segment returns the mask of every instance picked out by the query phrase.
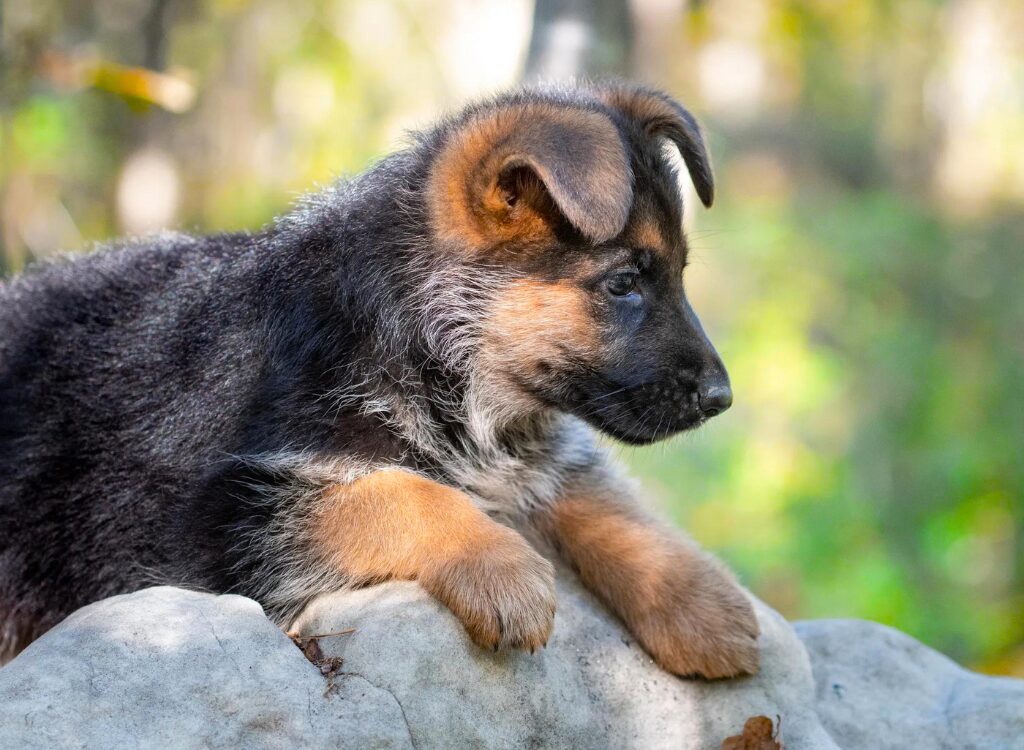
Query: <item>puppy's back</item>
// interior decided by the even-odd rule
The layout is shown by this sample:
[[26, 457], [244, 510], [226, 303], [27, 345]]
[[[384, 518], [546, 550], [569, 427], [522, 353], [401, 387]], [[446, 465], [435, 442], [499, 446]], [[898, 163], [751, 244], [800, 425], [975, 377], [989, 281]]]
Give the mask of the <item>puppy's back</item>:
[[[42, 265], [0, 286], [0, 656], [51, 623], [51, 619], [95, 598], [124, 589], [141, 570], [168, 553], [161, 539], [139, 532], [141, 518], [154, 514], [181, 489], [171, 480], [175, 450], [209, 429], [218, 393], [202, 386], [219, 342], [211, 334], [219, 318], [239, 317], [216, 288], [226, 283], [222, 268], [237, 265], [251, 240], [241, 235], [197, 239], [181, 235], [165, 234]], [[206, 419], [187, 419], [206, 411]]]

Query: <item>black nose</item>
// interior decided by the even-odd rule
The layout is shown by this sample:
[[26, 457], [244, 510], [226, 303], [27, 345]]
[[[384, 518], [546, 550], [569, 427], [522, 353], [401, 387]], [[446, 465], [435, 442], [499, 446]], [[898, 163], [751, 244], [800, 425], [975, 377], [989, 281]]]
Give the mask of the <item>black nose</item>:
[[707, 418], [713, 417], [725, 411], [731, 406], [733, 398], [731, 389], [728, 384], [715, 383], [699, 387], [698, 396], [700, 409]]

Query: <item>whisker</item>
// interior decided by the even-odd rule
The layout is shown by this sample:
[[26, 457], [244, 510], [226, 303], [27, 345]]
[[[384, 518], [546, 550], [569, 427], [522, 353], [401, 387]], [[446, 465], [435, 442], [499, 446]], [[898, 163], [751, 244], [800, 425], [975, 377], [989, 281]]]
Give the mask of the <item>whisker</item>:
[[598, 397], [591, 399], [592, 401], [596, 401], [604, 399], [622, 392], [630, 388], [632, 386], [624, 386], [621, 388], [610, 392]]

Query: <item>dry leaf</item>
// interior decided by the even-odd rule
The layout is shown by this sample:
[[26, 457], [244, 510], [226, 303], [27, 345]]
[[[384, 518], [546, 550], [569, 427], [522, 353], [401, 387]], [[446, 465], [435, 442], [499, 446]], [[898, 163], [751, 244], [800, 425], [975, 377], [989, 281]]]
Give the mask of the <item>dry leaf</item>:
[[783, 745], [781, 741], [781, 717], [777, 717], [779, 726], [778, 733], [774, 730], [772, 720], [765, 716], [756, 716], [747, 720], [744, 725], [742, 734], [726, 738], [721, 745], [721, 750], [783, 750]]
[[334, 678], [340, 673], [343, 661], [340, 657], [329, 657], [325, 656], [319, 644], [319, 638], [345, 635], [355, 632], [355, 627], [334, 633], [318, 634], [303, 636], [293, 633], [287, 633], [288, 636], [310, 662], [317, 666], [327, 681], [325, 695], [335, 688]]
[[325, 658], [319, 645], [318, 636], [300, 636], [293, 634], [288, 634], [293, 642], [303, 653], [310, 662], [317, 664]]

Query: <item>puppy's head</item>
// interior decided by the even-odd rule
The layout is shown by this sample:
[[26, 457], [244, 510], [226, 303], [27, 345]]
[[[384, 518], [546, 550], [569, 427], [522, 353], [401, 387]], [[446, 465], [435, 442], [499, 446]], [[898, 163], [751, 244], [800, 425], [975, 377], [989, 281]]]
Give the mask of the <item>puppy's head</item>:
[[487, 384], [486, 398], [507, 410], [556, 409], [575, 414], [612, 436], [631, 443], [647, 443], [698, 425], [729, 407], [732, 397], [726, 370], [685, 297], [683, 280], [687, 257], [679, 183], [664, 149], [667, 142], [678, 148], [703, 204], [712, 204], [713, 180], [703, 139], [693, 116], [666, 95], [634, 87], [607, 85], [570, 93], [523, 93], [469, 111], [445, 130], [432, 166], [427, 195], [433, 231], [443, 253], [458, 257], [466, 272], [500, 277], [480, 317], [474, 363], [476, 380]]

